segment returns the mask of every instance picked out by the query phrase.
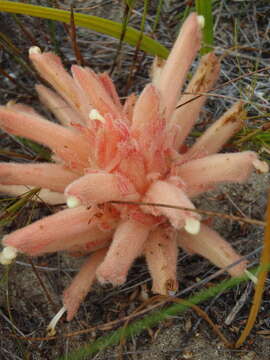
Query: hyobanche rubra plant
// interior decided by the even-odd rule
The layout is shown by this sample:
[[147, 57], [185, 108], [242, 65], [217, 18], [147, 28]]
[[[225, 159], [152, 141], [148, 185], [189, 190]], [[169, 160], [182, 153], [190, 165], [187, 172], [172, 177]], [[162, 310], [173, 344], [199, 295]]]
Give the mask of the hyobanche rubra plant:
[[[0, 108], [0, 127], [8, 133], [27, 138], [49, 147], [53, 153], [53, 163], [0, 163], [0, 192], [18, 195], [32, 187], [41, 187], [39, 198], [50, 204], [67, 204], [67, 208], [13, 232], [3, 238], [4, 249], [0, 255], [2, 264], [9, 264], [19, 252], [34, 256], [60, 251], [88, 257], [71, 284], [64, 292], [63, 301], [68, 321], [73, 318], [94, 281], [119, 285], [124, 283], [134, 260], [141, 255], [145, 257], [153, 282], [152, 291], [161, 294], [173, 294], [178, 288], [176, 272], [178, 248], [204, 256], [221, 269], [241, 258], [218, 233], [200, 222], [200, 216], [194, 211], [173, 209], [164, 207], [136, 205], [139, 201], [174, 205], [193, 210], [192, 198], [225, 182], [244, 182], [254, 170], [260, 172], [268, 171], [267, 164], [259, 160], [257, 154], [251, 151], [217, 154], [232, 135], [242, 127], [245, 114], [241, 101], [234, 104], [225, 114], [206, 130], [192, 146], [183, 145], [205, 102], [207, 96], [201, 96], [190, 102], [195, 94], [210, 91], [219, 75], [219, 61], [213, 52], [203, 56], [195, 73], [186, 88], [186, 94], [181, 94], [189, 69], [200, 47], [203, 18], [192, 13], [185, 22], [166, 62], [155, 60], [153, 65], [152, 80], [138, 97], [132, 93], [122, 105], [113, 83], [107, 73], [95, 74], [90, 68], [73, 65], [70, 74], [65, 70], [58, 56], [50, 52], [42, 53], [36, 46], [30, 49], [30, 59], [40, 75], [52, 87], [36, 86], [41, 101], [54, 115], [61, 124], [56, 124], [45, 119], [31, 108], [19, 103], [10, 103]], [[246, 269], [246, 262], [241, 262], [227, 271], [233, 276], [241, 275]], [[117, 204], [111, 201], [124, 201]]]

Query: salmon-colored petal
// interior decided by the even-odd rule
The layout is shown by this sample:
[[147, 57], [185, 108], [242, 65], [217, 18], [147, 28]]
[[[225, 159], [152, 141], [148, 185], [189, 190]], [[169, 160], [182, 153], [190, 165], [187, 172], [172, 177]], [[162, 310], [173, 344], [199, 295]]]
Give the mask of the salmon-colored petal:
[[186, 161], [203, 157], [218, 152], [229, 139], [237, 132], [242, 128], [243, 124], [243, 120], [245, 117], [245, 112], [243, 107], [243, 103], [239, 101], [232, 106], [227, 112], [204, 132], [195, 143], [184, 155], [182, 161]]
[[100, 230], [100, 232], [102, 231], [103, 237], [97, 237], [95, 241], [93, 239], [89, 241], [89, 236], [88, 238], [88, 242], [85, 236], [85, 241], [80, 241], [76, 244], [67, 249], [67, 253], [71, 256], [76, 257], [80, 257], [88, 255], [91, 253], [109, 246], [112, 240], [113, 232], [113, 230], [109, 231], [107, 231]]
[[46, 246], [46, 253], [50, 253], [60, 251], [66, 251], [74, 255], [81, 256], [90, 253], [108, 246], [112, 240], [113, 230], [106, 231], [102, 230], [94, 223], [93, 226], [83, 234], [75, 235], [71, 237], [67, 237], [66, 242], [54, 242]]
[[132, 220], [128, 220], [121, 223], [117, 228], [114, 234], [113, 240], [108, 251], [104, 261], [97, 270], [97, 278], [102, 283], [110, 283], [114, 285], [120, 285], [126, 281], [127, 273], [135, 259], [142, 254], [144, 244], [147, 239], [149, 233], [150, 227]]
[[159, 132], [159, 135], [161, 135], [165, 125], [160, 115], [160, 99], [159, 94], [156, 88], [152, 84], [148, 84], [144, 89], [137, 101], [134, 108], [133, 113], [132, 124], [131, 129], [133, 136], [139, 139], [141, 143], [149, 143], [149, 140]]
[[122, 110], [122, 106], [116, 89], [114, 84], [108, 73], [104, 72], [105, 73], [98, 74], [99, 79], [101, 82], [104, 88], [110, 96], [115, 104], [119, 110]]
[[36, 85], [35, 88], [38, 93], [40, 101], [52, 112], [57, 119], [63, 126], [68, 126], [69, 128], [73, 124], [83, 124], [84, 120], [83, 116], [76, 110], [69, 105], [66, 101], [55, 92], [46, 87], [42, 85]]
[[122, 120], [118, 120], [114, 119], [110, 113], [105, 114], [103, 118], [98, 112], [96, 116], [102, 118], [97, 127], [95, 134], [95, 142], [94, 157], [99, 168], [105, 169], [109, 171], [113, 170], [118, 164], [122, 158], [126, 156], [129, 149], [129, 144], [128, 144], [130, 137], [129, 130], [126, 124]]
[[64, 291], [63, 298], [63, 302], [65, 307], [67, 311], [67, 321], [71, 321], [76, 314], [80, 305], [83, 301], [90, 290], [92, 285], [95, 280], [96, 276], [96, 270], [106, 255], [107, 249], [101, 249], [92, 254], [83, 265], [78, 273], [72, 281], [71, 285]]
[[110, 244], [113, 234], [113, 229], [109, 230], [101, 230], [95, 222], [92, 223], [92, 227], [85, 232], [77, 235], [69, 236], [66, 237], [65, 241], [56, 238], [51, 241], [47, 243], [42, 245], [42, 250], [40, 247], [36, 253], [36, 249], [28, 255], [35, 256], [41, 255], [47, 253], [52, 253], [62, 251], [66, 251], [74, 256], [82, 256], [103, 248], [108, 246]]
[[26, 114], [34, 115], [38, 115], [38, 113], [31, 107], [27, 105], [20, 103], [14, 102], [16, 101], [10, 100], [6, 105], [7, 108], [11, 110], [16, 110], [14, 111], [22, 112]]
[[[176, 206], [188, 208], [193, 209], [195, 208], [191, 201], [188, 198], [184, 191], [179, 188], [175, 185], [164, 181], [155, 181], [149, 188], [144, 197], [143, 202], [148, 202], [162, 204], [172, 206]], [[195, 222], [198, 222], [199, 217], [196, 213], [185, 210], [175, 209], [167, 207], [150, 207], [142, 206], [143, 211], [152, 213], [154, 215], [163, 215], [167, 217], [174, 228], [179, 229], [187, 225], [189, 230], [189, 220], [194, 218], [194, 227], [195, 225], [199, 228], [199, 224]]]
[[152, 279], [153, 284], [152, 287], [152, 291], [159, 294], [166, 295], [173, 295], [177, 291], [178, 287], [178, 283], [176, 277], [177, 256], [178, 252], [177, 249], [177, 245], [175, 237], [175, 233], [169, 229], [165, 227], [159, 227], [150, 234], [148, 239], [145, 245], [144, 253], [146, 260]]
[[131, 124], [132, 122], [134, 109], [136, 102], [137, 98], [135, 94], [133, 92], [132, 94], [128, 96], [124, 104], [123, 109], [124, 118], [126, 118], [128, 124]]
[[[10, 234], [5, 237], [3, 243], [6, 245], [14, 247], [19, 251], [31, 255], [40, 255], [44, 253], [68, 249], [69, 246], [73, 246], [78, 240], [87, 241], [84, 237], [84, 234], [94, 232], [94, 236], [102, 236], [97, 229], [98, 223], [99, 220], [90, 215], [91, 214], [89, 210], [83, 207], [79, 207], [74, 209], [67, 209], [46, 217]], [[114, 220], [108, 218], [109, 223]], [[108, 236], [105, 233], [105, 238]]]
[[74, 78], [79, 87], [80, 87], [87, 97], [87, 99], [90, 103], [93, 108], [98, 110], [103, 116], [107, 113], [109, 113], [115, 118], [121, 118], [121, 113], [117, 105], [116, 106], [111, 96], [107, 92], [98, 76], [89, 68], [83, 68], [76, 65], [73, 65], [71, 70]]
[[138, 99], [134, 108], [131, 130], [131, 136], [137, 140], [144, 157], [148, 173], [159, 173], [160, 178], [167, 172], [168, 166], [166, 156], [167, 145], [165, 147], [166, 140], [165, 121], [160, 112], [160, 98], [157, 90], [152, 84], [147, 85]]
[[51, 148], [61, 159], [65, 161], [67, 166], [71, 168], [80, 169], [83, 167], [87, 167], [89, 154], [91, 147], [82, 135], [75, 133], [69, 129], [49, 121], [38, 115], [15, 111], [3, 106], [0, 109], [0, 125], [2, 129], [11, 134], [28, 138]]
[[218, 77], [220, 69], [220, 64], [218, 59], [213, 52], [202, 57], [197, 70], [185, 90], [188, 93], [182, 95], [180, 100], [177, 105], [177, 109], [173, 113], [170, 123], [177, 128], [173, 146], [178, 150], [194, 125], [207, 98], [207, 96], [200, 96], [199, 98], [195, 99], [198, 94], [209, 91], [213, 86]]
[[180, 33], [161, 72], [159, 79], [156, 83], [157, 86], [160, 91], [163, 105], [165, 110], [165, 117], [169, 120], [176, 106], [179, 96], [187, 75], [187, 73], [200, 47], [201, 39], [201, 27], [200, 22], [196, 13], [191, 13], [181, 28]]
[[[191, 253], [198, 254], [210, 260], [214, 264], [220, 268], [226, 267], [240, 259], [240, 257], [233, 249], [229, 243], [225, 240], [215, 231], [203, 224], [201, 224], [200, 232], [196, 235], [189, 234], [184, 231], [180, 231], [178, 238], [178, 243], [180, 247]], [[246, 261], [243, 261], [228, 270], [228, 273], [232, 276], [242, 276], [246, 268]]]
[[127, 148], [125, 153], [124, 151], [123, 154], [124, 156], [119, 164], [116, 169], [118, 171], [125, 176], [132, 182], [136, 189], [140, 193], [144, 193], [149, 183], [148, 179], [146, 177], [147, 173], [143, 155], [138, 151], [131, 149], [130, 152]]
[[[235, 153], [215, 154], [203, 158], [190, 161], [177, 168], [175, 172], [185, 182], [188, 196], [195, 196], [212, 188], [219, 183], [234, 182], [242, 183], [246, 181], [254, 170], [258, 169], [260, 171], [264, 170], [264, 172], [268, 171], [268, 167], [266, 163], [259, 160], [257, 154], [251, 151], [244, 151], [246, 152]], [[196, 176], [193, 174], [199, 174]]]
[[79, 203], [86, 205], [95, 204], [99, 204], [114, 200], [120, 200], [135, 201], [139, 199], [139, 195], [136, 191], [132, 183], [128, 179], [121, 175], [113, 174], [103, 172], [101, 173], [96, 173], [88, 174], [79, 178], [69, 185], [66, 189], [65, 193], [68, 202], [69, 197], [77, 198]]
[[4, 185], [29, 185], [49, 189], [53, 191], [59, 192], [63, 192], [65, 188], [68, 184], [76, 179], [78, 175], [68, 170], [61, 165], [48, 163], [23, 164], [19, 163], [0, 163], [0, 183]]
[[36, 69], [43, 79], [45, 79], [72, 107], [78, 111], [83, 115], [85, 120], [87, 120], [90, 109], [91, 111], [91, 106], [82, 90], [78, 86], [72, 78], [70, 74], [64, 68], [60, 58], [56, 55], [50, 52], [43, 53], [36, 47], [32, 47], [29, 52], [29, 56]]

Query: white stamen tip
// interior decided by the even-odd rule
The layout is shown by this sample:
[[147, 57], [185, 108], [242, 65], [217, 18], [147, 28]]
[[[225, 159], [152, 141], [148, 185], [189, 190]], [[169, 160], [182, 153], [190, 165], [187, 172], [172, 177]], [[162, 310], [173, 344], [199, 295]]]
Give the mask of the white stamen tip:
[[90, 121], [91, 120], [98, 120], [102, 122], [103, 123], [105, 123], [105, 118], [100, 114], [98, 110], [94, 109], [92, 109], [89, 114]]
[[257, 284], [258, 280], [256, 276], [249, 271], [247, 270], [245, 270], [245, 273], [251, 281], [255, 284]]
[[58, 322], [64, 313], [65, 313], [66, 309], [64, 306], [59, 310], [59, 311], [53, 318], [50, 322], [48, 326], [47, 327], [47, 335], [49, 336], [53, 336], [57, 333], [56, 332], [55, 328]]
[[265, 161], [261, 161], [257, 159], [255, 159], [252, 163], [256, 170], [260, 173], [267, 173], [269, 171], [269, 167], [267, 163]]
[[33, 46], [29, 48], [29, 55], [36, 54], [41, 54], [41, 50], [40, 48], [36, 46]]
[[199, 25], [201, 28], [202, 30], [204, 28], [205, 24], [205, 20], [204, 16], [200, 15], [197, 17]]
[[3, 255], [7, 258], [12, 260], [16, 258], [17, 254], [17, 249], [11, 246], [8, 246], [4, 248], [2, 254], [3, 252]]
[[17, 249], [13, 247], [9, 246], [8, 246], [3, 249], [3, 250], [0, 254], [0, 263], [3, 265], [7, 265], [11, 264], [12, 261], [16, 258], [17, 254]]
[[187, 232], [194, 235], [199, 233], [200, 229], [200, 221], [194, 218], [190, 217], [188, 218], [187, 218], [185, 222], [185, 226], [184, 227]]
[[68, 208], [75, 208], [81, 205], [81, 202], [77, 197], [73, 196], [69, 196], [67, 199], [66, 203], [67, 203]]

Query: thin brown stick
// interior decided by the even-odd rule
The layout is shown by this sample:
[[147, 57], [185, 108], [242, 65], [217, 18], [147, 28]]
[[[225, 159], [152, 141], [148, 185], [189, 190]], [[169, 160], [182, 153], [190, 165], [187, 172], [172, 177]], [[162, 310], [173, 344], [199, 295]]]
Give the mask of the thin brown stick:
[[[227, 339], [219, 329], [217, 325], [213, 322], [207, 313], [198, 306], [184, 299], [175, 298], [170, 296], [165, 296], [165, 298], [168, 301], [180, 304], [186, 305], [193, 309], [200, 317], [206, 321], [217, 335], [223, 342], [227, 347], [232, 347], [233, 345], [232, 343], [227, 340]], [[159, 297], [164, 298], [162, 295]]]
[[133, 3], [131, 1], [130, 5], [127, 3], [125, 3], [125, 7], [123, 16], [121, 33], [120, 35], [118, 44], [115, 56], [114, 57], [112, 65], [110, 70], [109, 73], [110, 77], [112, 75], [117, 65], [118, 61], [122, 48], [123, 43], [126, 33], [129, 20], [129, 19], [131, 15], [132, 7]]
[[24, 91], [28, 93], [28, 94], [32, 96], [32, 91], [28, 88], [19, 83], [16, 79], [16, 78], [13, 77], [8, 74], [4, 69], [0, 68], [0, 74], [1, 74], [14, 84], [16, 86], [20, 88]]
[[[168, 302], [172, 302], [186, 305], [192, 309], [201, 317], [212, 327], [214, 332], [219, 336], [226, 346], [231, 347], [233, 346], [226, 338], [215, 323], [211, 320], [207, 313], [198, 306], [193, 304], [186, 300], [177, 298], [170, 296], [157, 295], [153, 297], [146, 301], [136, 309], [133, 312], [133, 313], [120, 319], [112, 321], [102, 325], [98, 325], [90, 328], [66, 334], [62, 336], [42, 337], [31, 338], [29, 337], [20, 337], [13, 334], [9, 334], [10, 337], [14, 337], [21, 340], [36, 341], [45, 341], [56, 340], [54, 339], [65, 337], [65, 338], [72, 337], [88, 333], [93, 331], [100, 330], [111, 330], [112, 328], [120, 323], [125, 322], [123, 330], [125, 329], [132, 319], [133, 321], [135, 317], [142, 315], [147, 312], [151, 311], [160, 306], [164, 305]], [[123, 339], [120, 344], [123, 345]]]
[[57, 310], [57, 306], [53, 300], [49, 292], [40, 276], [33, 262], [29, 256], [28, 260], [31, 266], [33, 271], [39, 282], [50, 304], [52, 305], [54, 311], [56, 312]]
[[[244, 74], [228, 81], [212, 89], [205, 93], [207, 94], [222, 88], [232, 83], [236, 82], [241, 79], [258, 73], [270, 70], [270, 65], [269, 67], [265, 67], [261, 69]], [[204, 95], [198, 95], [177, 106], [176, 105], [176, 109], [181, 107], [199, 98]]]
[[264, 287], [268, 272], [268, 266], [270, 262], [270, 189], [268, 195], [267, 218], [267, 223], [264, 238], [264, 247], [261, 255], [260, 266], [261, 271], [259, 273], [258, 277], [258, 281], [256, 285], [255, 292], [252, 305], [246, 325], [240, 337], [236, 343], [234, 348], [237, 348], [241, 346], [249, 335], [253, 327], [257, 317], [260, 307], [264, 290]]
[[216, 216], [231, 220], [247, 223], [251, 224], [265, 227], [266, 223], [265, 222], [261, 220], [253, 219], [247, 217], [243, 217], [232, 215], [230, 215], [223, 213], [211, 211], [199, 209], [192, 209], [184, 207], [177, 206], [165, 204], [148, 202], [130, 201], [110, 201], [110, 203], [121, 204], [137, 205], [142, 206], [148, 206], [163, 207], [181, 210], [194, 212], [210, 216]]
[[73, 5], [71, 5], [70, 10], [70, 29], [69, 33], [71, 40], [72, 47], [75, 54], [77, 63], [81, 66], [85, 66], [85, 62], [77, 42], [77, 36], [75, 23], [74, 16]]

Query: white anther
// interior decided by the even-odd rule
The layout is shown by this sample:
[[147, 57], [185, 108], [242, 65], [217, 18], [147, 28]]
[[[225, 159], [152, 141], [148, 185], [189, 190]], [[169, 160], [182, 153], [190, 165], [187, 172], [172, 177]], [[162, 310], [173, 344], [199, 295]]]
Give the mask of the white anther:
[[59, 310], [59, 311], [53, 318], [50, 322], [48, 326], [47, 327], [47, 335], [49, 336], [53, 336], [57, 333], [56, 332], [55, 328], [58, 322], [64, 313], [65, 313], [66, 309], [64, 306]]
[[81, 205], [81, 202], [77, 197], [73, 196], [69, 196], [66, 201], [68, 208], [75, 208]]
[[200, 221], [192, 217], [190, 217], [185, 220], [185, 225], [184, 227], [187, 232], [194, 235], [199, 233], [200, 229]]
[[33, 46], [29, 48], [29, 55], [36, 54], [41, 54], [41, 49], [37, 46]]
[[4, 256], [8, 259], [12, 260], [16, 258], [17, 254], [17, 249], [11, 246], [8, 246], [4, 248], [2, 252]]
[[90, 120], [97, 120], [103, 122], [101, 123], [105, 123], [105, 118], [101, 115], [97, 109], [93, 109], [89, 112], [89, 116]]
[[8, 246], [4, 248], [0, 254], [0, 263], [3, 265], [8, 265], [12, 263], [12, 261], [16, 258], [17, 254], [17, 249], [13, 247], [9, 246]]
[[267, 161], [261, 161], [257, 159], [255, 159], [252, 163], [256, 170], [260, 173], [267, 173], [269, 171], [269, 167], [267, 163], [265, 162]]
[[258, 280], [256, 276], [249, 271], [247, 270], [245, 270], [245, 273], [251, 281], [255, 284], [257, 284]]
[[204, 28], [205, 24], [205, 20], [204, 16], [200, 15], [198, 16], [197, 17], [199, 25], [201, 28], [202, 30]]

